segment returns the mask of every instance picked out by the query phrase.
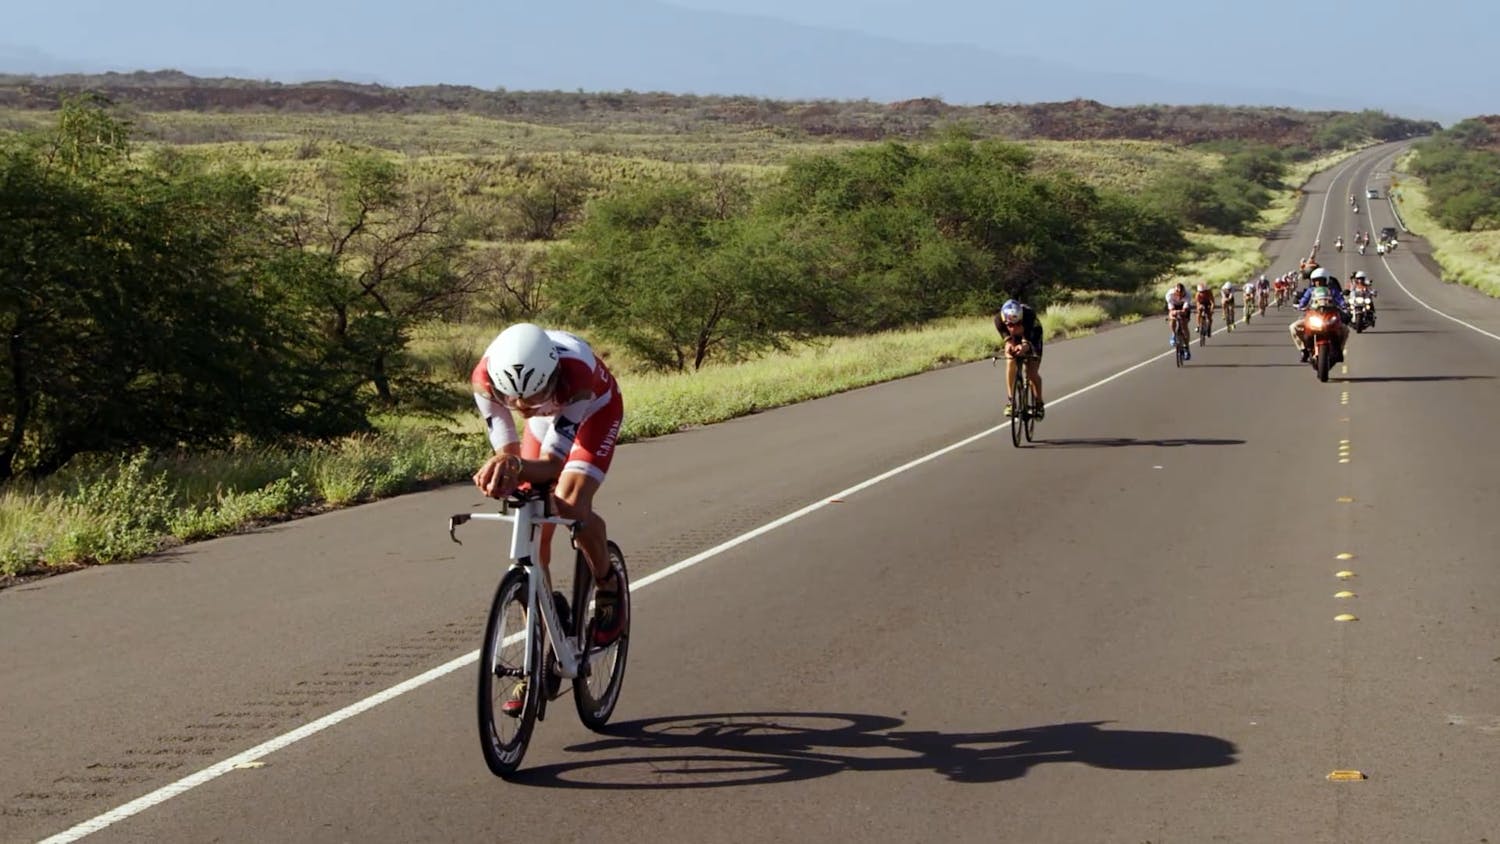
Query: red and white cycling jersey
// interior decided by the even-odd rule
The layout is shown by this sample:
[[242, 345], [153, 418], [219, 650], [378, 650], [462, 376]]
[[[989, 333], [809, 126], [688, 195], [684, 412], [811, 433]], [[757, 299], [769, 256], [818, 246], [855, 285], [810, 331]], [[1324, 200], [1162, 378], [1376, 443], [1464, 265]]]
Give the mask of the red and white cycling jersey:
[[585, 341], [567, 332], [548, 330], [546, 334], [558, 352], [557, 384], [550, 400], [540, 405], [526, 407], [495, 389], [489, 375], [489, 356], [495, 351], [492, 344], [471, 373], [471, 384], [478, 409], [486, 423], [492, 445], [497, 451], [519, 440], [511, 411], [519, 411], [529, 417], [520, 456], [532, 459], [544, 455], [567, 460], [563, 471], [580, 471], [602, 481], [609, 466], [623, 416], [623, 403], [615, 382], [604, 362], [598, 359]]

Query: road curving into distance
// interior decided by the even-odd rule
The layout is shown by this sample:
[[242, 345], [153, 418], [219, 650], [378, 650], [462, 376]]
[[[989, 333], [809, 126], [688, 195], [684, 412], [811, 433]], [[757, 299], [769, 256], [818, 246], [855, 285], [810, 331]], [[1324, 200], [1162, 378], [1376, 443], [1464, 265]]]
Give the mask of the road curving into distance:
[[1390, 206], [1363, 198], [1366, 184], [1384, 191], [1396, 146], [1383, 146], [1312, 180], [1301, 218], [1268, 244], [1272, 274], [1294, 266], [1320, 236], [1324, 263], [1343, 276], [1364, 268], [1380, 290], [1378, 327], [1351, 340], [1347, 364], [1322, 385], [1291, 349], [1287, 310], [1217, 334], [1180, 370], [1167, 355], [1167, 327], [1155, 319], [1047, 347], [1048, 415], [1032, 448], [1014, 449], [998, 423], [1002, 372], [988, 363], [964, 365], [621, 448], [598, 502], [638, 579], [629, 674], [610, 735], [589, 734], [563, 705], [540, 725], [517, 784], [490, 777], [476, 745], [473, 664], [505, 537], [471, 524], [460, 547], [447, 540], [445, 516], [484, 505], [463, 485], [398, 498], [0, 591], [0, 840], [128, 841], [417, 841], [608, 836], [627, 841], [913, 840], [1038, 841], [1500, 841], [1500, 519], [1500, 458], [1486, 440], [1500, 391], [1500, 303], [1437, 281], [1418, 241], [1381, 258], [1331, 250], [1335, 235], [1391, 224]]

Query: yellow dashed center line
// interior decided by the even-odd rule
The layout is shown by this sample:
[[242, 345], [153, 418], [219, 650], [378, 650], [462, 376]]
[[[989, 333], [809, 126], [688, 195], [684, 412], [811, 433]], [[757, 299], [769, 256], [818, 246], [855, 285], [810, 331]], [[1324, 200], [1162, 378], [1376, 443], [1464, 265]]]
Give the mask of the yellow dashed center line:
[[1327, 775], [1327, 780], [1334, 782], [1362, 781], [1368, 778], [1362, 771], [1354, 770], [1334, 770]]

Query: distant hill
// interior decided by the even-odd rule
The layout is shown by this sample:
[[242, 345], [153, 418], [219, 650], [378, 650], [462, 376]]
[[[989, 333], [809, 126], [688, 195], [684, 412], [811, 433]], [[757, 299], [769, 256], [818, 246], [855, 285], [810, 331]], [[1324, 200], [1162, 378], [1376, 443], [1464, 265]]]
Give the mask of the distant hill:
[[[790, 99], [869, 99], [884, 102], [930, 97], [961, 104], [1049, 102], [1084, 98], [1117, 106], [1141, 104], [1239, 104], [1318, 109], [1397, 108], [1381, 91], [1360, 85], [1318, 86], [1324, 94], [1267, 85], [1236, 86], [1205, 81], [1195, 67], [1220, 60], [1210, 43], [1184, 53], [1182, 64], [1171, 78], [1083, 69], [1070, 65], [1064, 36], [1054, 46], [1017, 44], [1015, 53], [965, 44], [919, 43], [828, 26], [803, 25], [769, 16], [685, 8], [662, 0], [566, 0], [562, 2], [431, 0], [389, 13], [362, 10], [359, 4], [275, 0], [212, 4], [211, 16], [194, 0], [160, 0], [157, 15], [145, 15], [128, 3], [91, 4], [87, 27], [47, 34], [47, 42], [0, 52], [0, 71], [39, 73], [173, 67], [201, 76], [244, 76], [290, 82], [333, 77], [405, 86], [442, 83], [517, 90], [632, 90]], [[1287, 55], [1286, 61], [1309, 63], [1309, 85], [1322, 65], [1308, 56]], [[1041, 57], [1018, 54], [1027, 50], [1047, 50]], [[0, 41], [21, 37], [8, 31]]]
[[626, 121], [652, 123], [674, 118], [713, 123], [773, 127], [815, 135], [870, 140], [924, 136], [940, 125], [962, 123], [990, 136], [1068, 140], [1134, 139], [1188, 144], [1241, 138], [1280, 147], [1317, 147], [1327, 142], [1327, 126], [1357, 119], [1374, 138], [1392, 140], [1432, 133], [1438, 124], [1365, 113], [1299, 111], [1285, 108], [1205, 106], [1159, 106], [1113, 107], [1090, 100], [1014, 105], [955, 106], [933, 97], [878, 104], [867, 100], [791, 100], [633, 92], [575, 93], [552, 91], [488, 91], [462, 85], [398, 87], [332, 81], [292, 84], [229, 78], [205, 79], [174, 71], [120, 74], [0, 77], [0, 107], [53, 110], [65, 95], [86, 91], [99, 92], [120, 105], [145, 111], [387, 112], [392, 113], [461, 112], [537, 123], [607, 125]]

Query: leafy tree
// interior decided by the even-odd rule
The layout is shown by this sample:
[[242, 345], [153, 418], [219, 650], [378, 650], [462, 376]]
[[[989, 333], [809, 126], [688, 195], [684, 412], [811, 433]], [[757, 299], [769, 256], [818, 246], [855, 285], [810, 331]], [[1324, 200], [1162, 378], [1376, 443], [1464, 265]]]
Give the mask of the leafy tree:
[[596, 201], [569, 248], [560, 253], [555, 266], [557, 310], [567, 319], [591, 326], [653, 366], [681, 371], [700, 368], [712, 353], [733, 359], [768, 348], [785, 346], [789, 340], [810, 334], [809, 310], [798, 302], [807, 293], [796, 284], [800, 273], [798, 249], [773, 226], [758, 225], [736, 215], [748, 201], [742, 191], [728, 206], [712, 183], [702, 182], [648, 184]]
[[1455, 124], [1443, 133], [1444, 138], [1461, 147], [1472, 149], [1487, 146], [1494, 142], [1494, 133], [1486, 123], [1475, 119], [1466, 119]]
[[1486, 147], [1494, 141], [1488, 126], [1479, 120], [1465, 120], [1416, 147], [1418, 154], [1414, 161], [1414, 170], [1426, 180], [1434, 217], [1444, 226], [1459, 231], [1500, 227], [1500, 154]]
[[503, 230], [507, 238], [525, 240], [554, 240], [568, 226], [575, 222], [581, 213], [592, 184], [584, 173], [570, 170], [550, 169], [531, 179], [505, 197], [503, 203]]
[[1236, 152], [1227, 157], [1221, 170], [1225, 174], [1270, 189], [1275, 189], [1279, 187], [1287, 169], [1284, 157], [1279, 151], [1266, 147], [1257, 147]]
[[814, 220], [828, 244], [823, 251], [842, 259], [833, 268], [820, 268], [819, 276], [835, 280], [834, 320], [823, 322], [827, 330], [875, 330], [951, 314], [992, 308], [1011, 295], [1039, 302], [1064, 287], [1134, 289], [1170, 267], [1184, 244], [1171, 221], [1124, 197], [1104, 195], [1068, 176], [1041, 177], [1031, 173], [1032, 157], [1026, 149], [998, 142], [974, 143], [954, 135], [928, 151], [891, 144], [830, 157], [793, 161], [782, 185], [763, 205], [763, 213]]
[[478, 289], [475, 295], [486, 314], [503, 323], [519, 321], [532, 321], [543, 311], [545, 304], [543, 262], [536, 251], [514, 245], [501, 245], [474, 250], [463, 258], [463, 268], [459, 271], [474, 278]]
[[463, 218], [440, 185], [412, 182], [394, 163], [375, 155], [353, 155], [324, 167], [316, 199], [311, 205], [282, 203], [279, 242], [300, 252], [293, 275], [302, 288], [283, 291], [308, 319], [316, 321], [342, 360], [354, 368], [372, 385], [382, 403], [394, 404], [397, 384], [418, 396], [432, 397], [423, 380], [413, 377], [401, 355], [413, 324], [445, 314], [483, 286], [484, 276], [477, 265], [460, 263], [473, 222]]
[[316, 378], [297, 379], [309, 368], [284, 341], [290, 333], [278, 324], [275, 300], [263, 295], [264, 259], [259, 240], [259, 187], [242, 172], [203, 173], [184, 166], [156, 170], [128, 162], [127, 130], [98, 101], [70, 102], [56, 131], [0, 150], [0, 328], [8, 338], [0, 371], [0, 412], [6, 435], [0, 453], [0, 480], [22, 471], [38, 475], [54, 471], [76, 454], [145, 445], [224, 444], [232, 435], [342, 431], [359, 424], [363, 417], [317, 410]]
[[1143, 197], [1150, 207], [1191, 227], [1201, 227], [1228, 233], [1242, 233], [1249, 223], [1257, 219], [1261, 208], [1269, 202], [1269, 194], [1261, 185], [1230, 173], [1208, 174], [1200, 168], [1190, 166], [1171, 171], [1161, 177], [1144, 192]]

